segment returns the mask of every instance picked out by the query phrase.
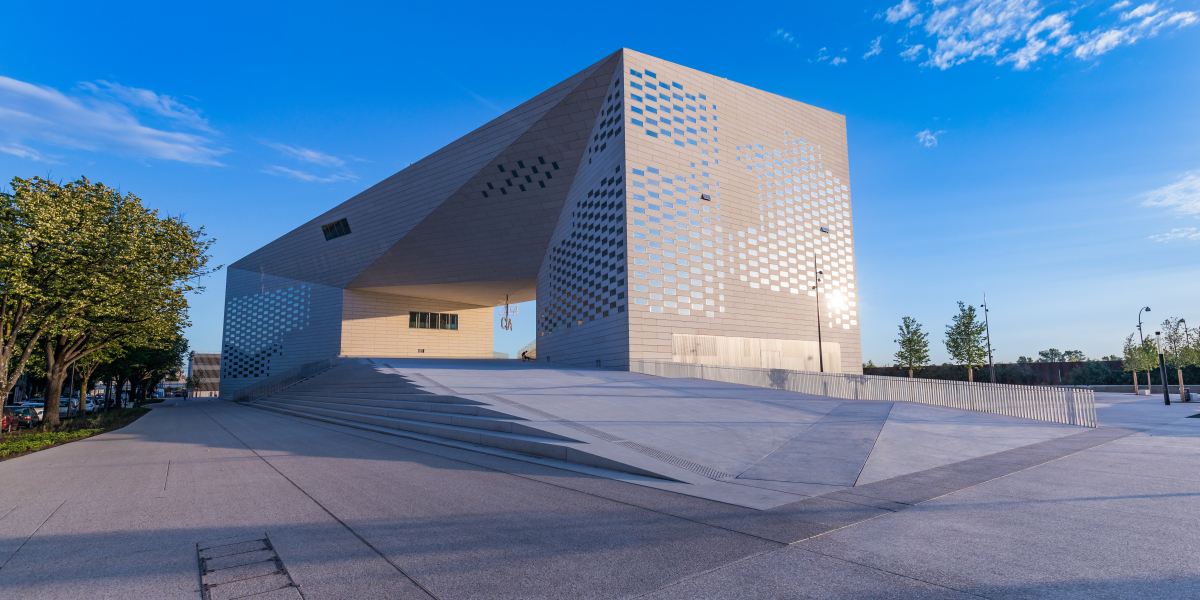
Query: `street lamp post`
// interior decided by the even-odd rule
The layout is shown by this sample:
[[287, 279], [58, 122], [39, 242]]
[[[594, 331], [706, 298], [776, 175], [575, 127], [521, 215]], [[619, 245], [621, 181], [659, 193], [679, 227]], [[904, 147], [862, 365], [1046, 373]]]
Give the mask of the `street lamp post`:
[[1169, 392], [1167, 381], [1167, 375], [1165, 361], [1164, 351], [1161, 338], [1161, 332], [1155, 332], [1155, 336], [1160, 366], [1160, 374], [1163, 387], [1164, 401], [1165, 405], [1170, 405]]
[[823, 374], [823, 346], [821, 332], [822, 329], [819, 305], [820, 299], [820, 291], [819, 286], [822, 282], [823, 271], [819, 269], [815, 270], [815, 283], [812, 287], [816, 294], [818, 335], [819, 370]]
[[996, 379], [992, 354], [992, 351], [990, 343], [990, 326], [988, 316], [988, 312], [986, 295], [985, 291], [984, 298], [984, 302], [983, 306], [985, 314], [985, 329], [987, 333], [987, 339], [989, 360], [990, 382], [994, 384], [996, 383]]
[[1140, 342], [1144, 343], [1144, 339], [1142, 333], [1142, 328], [1141, 315], [1142, 311], [1149, 312], [1152, 310], [1147, 306], [1139, 310], [1138, 317], [1138, 324], [1139, 338]]

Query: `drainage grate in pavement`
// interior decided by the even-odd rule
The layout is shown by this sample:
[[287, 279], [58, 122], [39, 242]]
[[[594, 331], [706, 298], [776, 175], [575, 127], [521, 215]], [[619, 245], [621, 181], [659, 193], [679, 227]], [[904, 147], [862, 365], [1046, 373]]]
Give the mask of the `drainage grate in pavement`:
[[197, 551], [202, 595], [205, 600], [230, 600], [252, 596], [257, 600], [299, 600], [303, 598], [265, 533], [259, 533], [218, 539], [197, 543]]

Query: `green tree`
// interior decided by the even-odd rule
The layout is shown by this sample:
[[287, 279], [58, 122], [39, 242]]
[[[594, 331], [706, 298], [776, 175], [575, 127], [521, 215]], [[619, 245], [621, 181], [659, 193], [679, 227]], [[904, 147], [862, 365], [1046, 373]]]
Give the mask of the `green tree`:
[[1190, 332], [1184, 319], [1174, 318], [1168, 318], [1163, 323], [1163, 333], [1164, 355], [1168, 366], [1176, 368], [1177, 374], [1177, 380], [1181, 397], [1184, 397], [1184, 385], [1183, 368], [1190, 366], [1194, 366], [1199, 363], [1196, 348], [1192, 342]]
[[47, 269], [72, 270], [73, 276], [60, 276], [57, 285], [41, 292], [52, 306], [58, 302], [52, 316], [42, 320], [39, 343], [46, 366], [45, 420], [54, 425], [58, 420], [58, 400], [70, 366], [124, 339], [168, 340], [187, 326], [187, 294], [200, 290], [191, 282], [212, 272], [207, 267], [211, 242], [202, 229], [193, 229], [177, 217], [160, 218], [157, 211], [147, 210], [132, 192], [123, 196], [114, 189], [83, 179], [63, 185], [38, 178], [26, 180], [14, 177], [12, 197], [22, 199], [17, 204], [48, 212], [46, 205], [67, 216], [33, 224], [46, 230], [38, 235], [70, 248], [70, 252], [59, 252], [73, 261], [67, 265], [53, 264]]
[[1034, 360], [1029, 357], [1023, 356], [1023, 355], [1018, 357], [1017, 363], [1020, 364], [1031, 363], [1035, 362]]
[[967, 305], [958, 301], [959, 313], [953, 317], [952, 322], [946, 329], [945, 345], [948, 352], [952, 358], [967, 367], [968, 375], [968, 381], [973, 381], [973, 370], [975, 366], [980, 365], [987, 355], [984, 341], [985, 335], [985, 324], [976, 320], [976, 311], [974, 305]]
[[1157, 352], [1154, 346], [1153, 338], [1147, 338], [1140, 342], [1135, 341], [1135, 334], [1131, 334], [1126, 338], [1123, 349], [1123, 370], [1133, 373], [1134, 383], [1134, 391], [1137, 392], [1139, 383], [1137, 377], [1138, 371], [1145, 371], [1147, 375], [1147, 386], [1150, 386], [1150, 371], [1157, 367]]
[[1038, 351], [1039, 357], [1036, 362], [1042, 363], [1055, 362], [1062, 362], [1064, 357], [1064, 353], [1056, 348], [1049, 348], [1048, 350]]
[[1083, 362], [1087, 360], [1086, 356], [1080, 350], [1067, 350], [1062, 353], [1062, 358], [1064, 362]]
[[913, 318], [905, 316], [899, 326], [899, 338], [894, 341], [899, 344], [900, 348], [894, 356], [897, 366], [906, 367], [910, 378], [914, 377], [913, 368], [922, 367], [928, 364], [930, 360], [929, 352], [928, 333], [922, 331], [922, 325]]
[[12, 194], [0, 194], [0, 398], [8, 395], [28, 365], [43, 336], [60, 322], [78, 316], [97, 295], [113, 292], [93, 286], [93, 275], [104, 271], [111, 263], [111, 257], [96, 251], [104, 245], [104, 211], [74, 194], [63, 194], [61, 186], [38, 178], [31, 180], [14, 179]]

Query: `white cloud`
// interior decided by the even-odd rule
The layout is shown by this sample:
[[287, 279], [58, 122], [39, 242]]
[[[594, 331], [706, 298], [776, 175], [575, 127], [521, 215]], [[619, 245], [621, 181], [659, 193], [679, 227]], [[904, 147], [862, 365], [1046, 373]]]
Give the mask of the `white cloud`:
[[147, 109], [157, 115], [180, 123], [190, 128], [209, 132], [213, 132], [207, 120], [198, 111], [186, 106], [169, 96], [158, 94], [150, 90], [123, 86], [98, 79], [97, 83], [82, 82], [79, 87], [99, 97], [108, 97], [128, 106]]
[[929, 128], [920, 132], [915, 136], [918, 140], [921, 143], [926, 147], [936, 147], [938, 143], [937, 136], [946, 132], [942, 131], [932, 132]]
[[906, 50], [902, 51], [899, 55], [907, 61], [911, 61], [916, 60], [920, 57], [920, 53], [924, 50], [925, 46], [921, 44], [910, 46], [906, 46]]
[[1158, 2], [1140, 5], [1133, 10], [1121, 14], [1120, 19], [1123, 21], [1144, 17], [1156, 12], [1158, 8]]
[[[129, 88], [105, 82], [81, 84], [82, 94], [69, 96], [55, 89], [0, 76], [0, 142], [11, 148], [24, 148], [26, 159], [41, 156], [36, 150], [31, 153], [28, 141], [58, 146], [198, 164], [220, 165], [216, 158], [229, 151], [216, 145], [204, 135], [153, 127], [142, 123], [141, 118], [161, 118], [173, 125], [211, 133], [206, 121], [195, 111], [166, 96], [160, 96], [148, 90]], [[143, 114], [135, 114], [139, 108]]]
[[342, 173], [336, 173], [327, 177], [323, 177], [302, 171], [296, 170], [281, 166], [273, 165], [262, 170], [263, 173], [279, 176], [289, 177], [308, 182], [317, 182], [326, 183], [354, 179], [353, 175]]
[[783, 29], [778, 29], [772, 36], [775, 41], [797, 48], [801, 47], [793, 34]]
[[1100, 56], [1122, 45], [1131, 45], [1143, 38], [1156, 36], [1165, 28], [1181, 28], [1196, 24], [1200, 20], [1193, 11], [1172, 13], [1171, 9], [1157, 10], [1157, 3], [1139, 5], [1134, 10], [1121, 14], [1121, 21], [1135, 21], [1126, 25], [1104, 29], [1097, 29], [1084, 36], [1085, 40], [1073, 51], [1076, 57], [1085, 60]]
[[0, 144], [0, 153], [4, 153], [23, 158], [37, 162], [58, 163], [58, 161], [41, 153], [35, 149], [29, 147], [18, 143], [13, 143], [9, 144]]
[[[1158, 1], [1140, 4], [1136, 8], [1108, 17], [1109, 23], [1078, 33], [1071, 33], [1076, 24], [1071, 20], [1080, 7], [1048, 15], [1038, 0], [928, 0], [927, 12], [913, 0], [906, 0], [875, 17], [894, 24], [911, 16], [908, 26], [913, 27], [924, 21], [923, 30], [933, 45], [923, 66], [932, 66], [943, 70], [977, 59], [987, 59], [999, 64], [1012, 64], [1015, 70], [1023, 70], [1050, 55], [1071, 54], [1080, 59], [1094, 58], [1122, 45], [1135, 44], [1138, 40], [1157, 35], [1162, 30], [1186, 27], [1200, 22], [1200, 16], [1191, 11], [1177, 12]], [[907, 45], [901, 55], [907, 60], [914, 60], [920, 52], [917, 45]], [[1099, 16], [1131, 7], [1131, 2], [1123, 0], [1102, 11]]]
[[[344, 159], [307, 148], [263, 140], [258, 140], [263, 144], [278, 151], [286, 157], [298, 161], [323, 167], [336, 168], [337, 172], [325, 176], [277, 165], [268, 166], [261, 172], [273, 175], [294, 178], [302, 181], [327, 183], [357, 179], [357, 175], [345, 167]], [[349, 157], [353, 160], [364, 162], [370, 162], [363, 159]]]
[[306, 148], [290, 146], [280, 143], [266, 141], [262, 141], [263, 144], [277, 150], [286, 155], [301, 161], [315, 164], [323, 166], [330, 166], [339, 167], [344, 166], [345, 161], [337, 157]]
[[872, 56], [880, 54], [882, 51], [881, 41], [882, 43], [883, 36], [881, 35], [873, 40], [870, 45], [870, 48], [868, 52], [864, 54], [862, 58], [866, 59]]
[[[1052, 54], [1056, 55], [1076, 41], [1076, 37], [1070, 34], [1072, 22], [1067, 19], [1068, 13], [1064, 12], [1048, 16], [1029, 27], [1025, 33], [1025, 45], [1013, 52], [999, 59], [996, 64], [1014, 63], [1014, 69], [1021, 70], [1027, 69], [1030, 65], [1046, 54]], [[1050, 39], [1055, 41], [1054, 45], [1049, 44]], [[1045, 37], [1041, 37], [1042, 32], [1046, 32]]]
[[1166, 243], [1175, 240], [1200, 240], [1200, 229], [1192, 226], [1187, 228], [1172, 228], [1169, 232], [1148, 236], [1153, 241]]
[[842, 63], [848, 62], [846, 58], [842, 57], [836, 57], [831, 60], [831, 65], [836, 66]]
[[900, 4], [886, 9], [885, 13], [875, 15], [876, 19], [883, 17], [889, 23], [896, 23], [900, 21], [916, 14], [918, 10], [916, 4], [911, 0], [903, 0]]
[[1177, 181], [1157, 189], [1146, 192], [1140, 195], [1142, 205], [1148, 207], [1161, 207], [1170, 209], [1173, 213], [1181, 215], [1195, 215], [1200, 214], [1200, 170], [1193, 170], [1180, 176]]

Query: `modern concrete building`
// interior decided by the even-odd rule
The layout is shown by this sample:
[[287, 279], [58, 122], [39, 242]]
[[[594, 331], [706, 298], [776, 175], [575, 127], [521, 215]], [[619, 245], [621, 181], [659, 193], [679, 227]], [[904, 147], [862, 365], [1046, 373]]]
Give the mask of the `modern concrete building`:
[[845, 121], [840, 115], [623, 48], [231, 265], [228, 272], [221, 378], [223, 395], [290, 367], [335, 355], [379, 357], [492, 357], [493, 306], [537, 299], [537, 360], [619, 368], [639, 359], [819, 370], [861, 372]]

